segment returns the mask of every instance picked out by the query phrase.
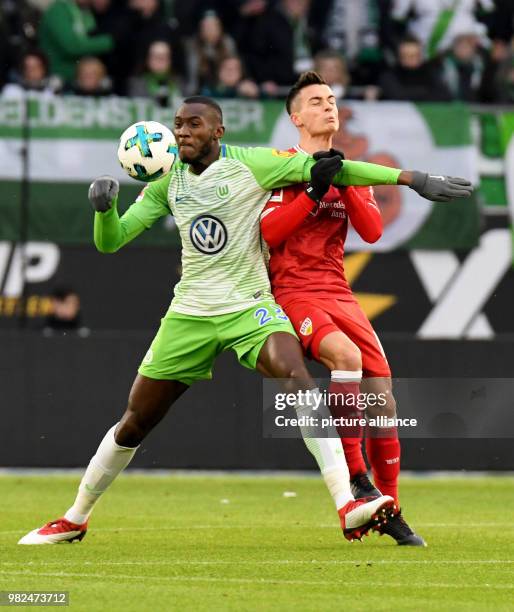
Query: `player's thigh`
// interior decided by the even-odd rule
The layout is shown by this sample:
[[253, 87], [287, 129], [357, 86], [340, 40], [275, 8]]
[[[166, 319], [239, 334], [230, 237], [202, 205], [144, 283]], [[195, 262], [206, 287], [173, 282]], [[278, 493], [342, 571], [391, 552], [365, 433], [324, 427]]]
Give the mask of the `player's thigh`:
[[139, 374], [148, 378], [158, 380], [174, 380], [189, 385], [198, 380], [211, 378], [214, 359], [221, 350], [221, 345], [217, 337], [215, 324], [213, 322], [214, 317], [197, 317], [170, 312], [161, 320], [160, 327], [138, 370]]
[[233, 319], [224, 321], [220, 334], [223, 339], [225, 349], [231, 349], [235, 351], [241, 364], [252, 369], [257, 369], [266, 376], [281, 378], [299, 377], [304, 378], [308, 375], [303, 360], [302, 351], [294, 330], [287, 316], [279, 305], [269, 300], [239, 313]]
[[257, 369], [263, 374], [274, 378], [283, 379], [284, 383], [287, 388], [301, 388], [314, 386], [312, 379], [308, 372], [303, 359], [303, 352], [297, 338], [289, 333], [277, 331], [270, 334], [266, 339], [259, 353], [257, 363]]
[[323, 308], [321, 304], [316, 305], [311, 301], [291, 301], [283, 305], [284, 310], [288, 316], [297, 334], [305, 354], [319, 361], [320, 361], [319, 350], [319, 345], [322, 339], [329, 334], [338, 331], [338, 329], [331, 317]]
[[338, 300], [332, 302], [330, 306], [332, 317], [338, 328], [346, 334], [349, 338], [360, 350], [362, 361], [362, 369], [364, 377], [377, 377], [390, 378], [391, 373], [385, 353], [378, 337], [370, 322], [357, 302], [345, 302]]
[[342, 371], [351, 371], [353, 372], [362, 370], [362, 360], [360, 350], [354, 342], [343, 332], [339, 330], [335, 331], [326, 328], [324, 335], [319, 334], [319, 340], [317, 344], [316, 352], [318, 360], [322, 363], [331, 371], [337, 370]]

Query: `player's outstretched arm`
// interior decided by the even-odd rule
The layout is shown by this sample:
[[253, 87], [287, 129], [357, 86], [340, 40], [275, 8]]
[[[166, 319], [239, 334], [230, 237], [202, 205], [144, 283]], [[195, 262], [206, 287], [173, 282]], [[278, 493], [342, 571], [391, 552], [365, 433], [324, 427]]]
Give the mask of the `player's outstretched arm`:
[[115, 252], [141, 234], [145, 229], [149, 229], [158, 219], [170, 213], [167, 203], [167, 192], [170, 176], [146, 186], [140, 196], [120, 218], [117, 209], [117, 204], [119, 189], [119, 183], [114, 177], [104, 176], [96, 179], [90, 186], [88, 196], [95, 211], [94, 232], [94, 241], [97, 248], [100, 252], [107, 253]]
[[[230, 146], [227, 149], [227, 156], [236, 158], [243, 162], [252, 172], [260, 186], [265, 190], [271, 190], [297, 183], [312, 183], [311, 169], [317, 164], [317, 160], [310, 156], [299, 152], [282, 151], [261, 147], [250, 147], [250, 148]], [[356, 185], [367, 186], [381, 184], [397, 184], [402, 170], [361, 162], [345, 162], [344, 166], [338, 165], [333, 172], [333, 183], [341, 186]]]
[[425, 199], [438, 202], [446, 202], [460, 198], [469, 197], [473, 191], [472, 183], [464, 178], [435, 175], [418, 171], [407, 171], [364, 162], [345, 160], [342, 168], [335, 177], [334, 184], [347, 186], [354, 185], [363, 185], [395, 184], [408, 186]]
[[[471, 184], [467, 179], [433, 175], [416, 171], [407, 171], [361, 161], [345, 160], [341, 165], [332, 182], [338, 186], [367, 186], [395, 184], [409, 186], [427, 200], [444, 202], [457, 198], [468, 197], [474, 191]], [[295, 183], [307, 183], [311, 181], [311, 170], [317, 162], [313, 157], [303, 154], [258, 147], [253, 148], [235, 147], [227, 147], [228, 156], [238, 159], [247, 165], [263, 190], [271, 190]]]

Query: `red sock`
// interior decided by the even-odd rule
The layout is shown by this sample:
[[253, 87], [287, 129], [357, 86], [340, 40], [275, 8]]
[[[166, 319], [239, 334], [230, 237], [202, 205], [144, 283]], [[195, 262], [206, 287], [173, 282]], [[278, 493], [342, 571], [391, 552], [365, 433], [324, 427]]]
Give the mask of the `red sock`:
[[374, 483], [377, 488], [385, 495], [389, 495], [394, 498], [397, 505], [399, 508], [398, 489], [398, 482], [400, 470], [400, 463], [401, 449], [396, 427], [389, 428], [385, 429], [369, 427], [366, 439], [366, 451], [368, 460], [371, 466]]
[[[328, 390], [330, 394], [337, 394], [340, 398], [344, 398], [344, 402], [335, 400], [329, 396], [329, 407], [334, 417], [355, 418], [363, 418], [365, 414], [354, 406], [356, 402], [347, 400], [351, 396], [358, 396], [360, 389], [361, 372], [332, 371], [331, 376], [331, 382]], [[358, 474], [367, 473], [367, 467], [362, 452], [362, 447], [363, 427], [359, 425], [352, 427], [338, 427], [337, 429], [341, 439], [351, 479]]]

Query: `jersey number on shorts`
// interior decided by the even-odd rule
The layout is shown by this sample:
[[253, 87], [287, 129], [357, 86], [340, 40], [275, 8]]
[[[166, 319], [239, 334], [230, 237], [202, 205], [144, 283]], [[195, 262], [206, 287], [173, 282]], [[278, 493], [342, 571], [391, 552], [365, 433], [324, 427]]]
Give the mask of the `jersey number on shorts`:
[[288, 319], [281, 307], [273, 307], [271, 310], [275, 311], [271, 313], [269, 309], [265, 307], [261, 307], [254, 312], [254, 318], [259, 319], [260, 327], [268, 323], [274, 319], [278, 319], [284, 321], [288, 321]]

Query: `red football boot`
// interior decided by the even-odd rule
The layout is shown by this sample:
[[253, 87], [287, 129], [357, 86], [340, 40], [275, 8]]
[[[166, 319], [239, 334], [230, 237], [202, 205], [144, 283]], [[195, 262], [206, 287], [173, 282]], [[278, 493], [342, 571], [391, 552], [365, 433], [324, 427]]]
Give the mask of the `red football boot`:
[[361, 540], [362, 536], [366, 535], [371, 528], [378, 527], [394, 515], [396, 509], [394, 499], [389, 496], [378, 496], [380, 497], [365, 498], [348, 502], [345, 506], [338, 510], [344, 535], [351, 543], [355, 539]]
[[71, 542], [75, 540], [81, 541], [87, 533], [87, 521], [80, 525], [75, 524], [62, 517], [30, 532], [20, 539], [18, 544], [28, 545], [51, 544], [59, 543], [64, 541]]

